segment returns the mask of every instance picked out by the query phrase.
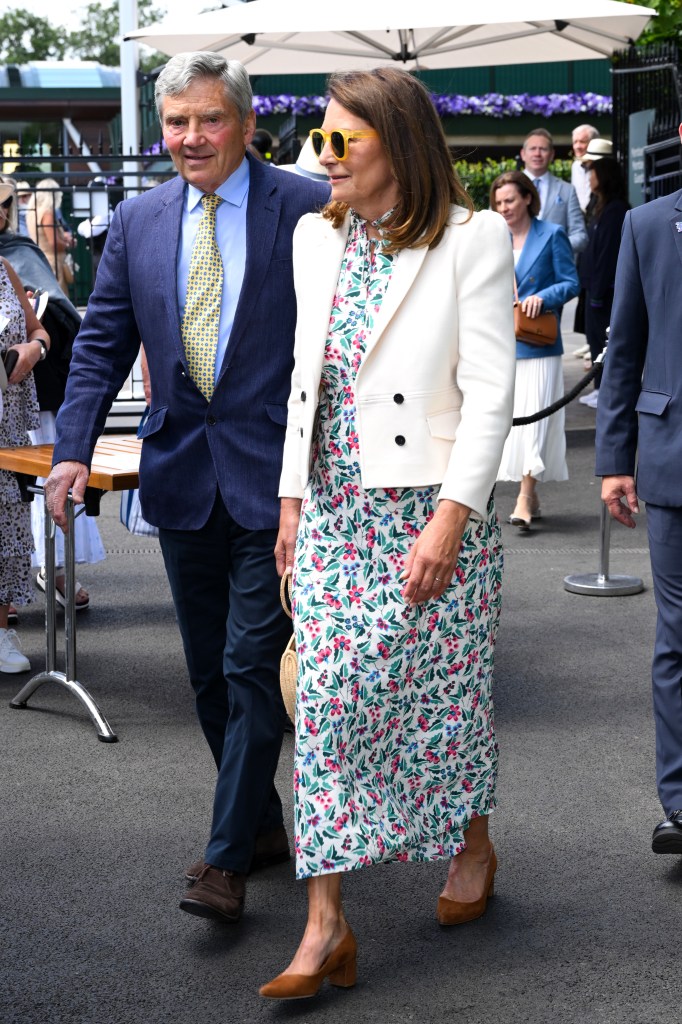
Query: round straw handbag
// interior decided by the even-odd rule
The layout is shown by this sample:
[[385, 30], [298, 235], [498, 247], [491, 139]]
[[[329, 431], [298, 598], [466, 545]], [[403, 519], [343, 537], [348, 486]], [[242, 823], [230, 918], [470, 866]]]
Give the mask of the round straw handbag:
[[[294, 635], [292, 635], [281, 657], [280, 664], [280, 684], [283, 701], [288, 716], [291, 721], [295, 723], [297, 671], [297, 658]], [[287, 615], [292, 619], [291, 602], [292, 581], [290, 571], [286, 571], [280, 580], [280, 596], [282, 605]]]

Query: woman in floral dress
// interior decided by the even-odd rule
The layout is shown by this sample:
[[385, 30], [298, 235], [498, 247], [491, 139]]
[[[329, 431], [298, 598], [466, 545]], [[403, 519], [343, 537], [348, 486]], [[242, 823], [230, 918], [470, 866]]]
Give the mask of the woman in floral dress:
[[384, 862], [450, 859], [449, 875], [436, 912], [442, 925], [470, 920], [484, 912], [497, 864], [486, 826], [494, 802], [497, 756], [491, 697], [493, 652], [500, 601], [501, 543], [491, 492], [511, 417], [515, 349], [511, 309], [512, 263], [504, 221], [493, 213], [473, 214], [466, 194], [455, 177], [440, 122], [424, 87], [404, 71], [382, 69], [333, 76], [323, 129], [310, 133], [333, 190], [323, 214], [303, 217], [294, 236], [294, 269], [298, 306], [295, 360], [281, 485], [282, 511], [276, 553], [280, 572], [293, 565], [294, 613], [299, 666], [295, 761], [295, 839], [298, 877], [308, 879], [309, 917], [305, 935], [289, 968], [260, 991], [267, 998], [293, 998], [315, 994], [326, 976], [341, 987], [354, 984], [356, 944], [341, 907], [341, 873]]
[[[37, 427], [39, 414], [32, 369], [49, 349], [50, 339], [33, 312], [18, 278], [7, 261], [0, 257], [0, 321], [3, 325], [0, 335], [0, 355], [12, 349], [16, 350], [18, 359], [10, 375], [4, 398], [0, 428], [0, 447], [14, 447], [29, 444], [28, 431]], [[32, 601], [31, 554], [33, 547], [31, 529], [30, 504], [22, 502], [15, 475], [7, 471], [0, 471], [0, 673], [15, 673], [30, 670], [30, 663], [21, 650], [16, 631], [8, 628], [9, 604], [24, 605]], [[0, 200], [4, 189], [0, 185]]]

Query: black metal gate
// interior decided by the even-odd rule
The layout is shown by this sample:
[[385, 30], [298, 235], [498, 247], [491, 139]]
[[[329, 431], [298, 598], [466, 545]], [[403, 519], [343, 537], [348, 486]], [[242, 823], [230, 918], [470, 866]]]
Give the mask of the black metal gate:
[[652, 46], [636, 47], [614, 54], [612, 61], [613, 91], [614, 152], [627, 178], [629, 169], [629, 119], [631, 114], [650, 109], [655, 111], [655, 119], [649, 131], [645, 154], [645, 197], [647, 201], [673, 192], [682, 187], [682, 165], [678, 127], [682, 119], [682, 92], [680, 84], [680, 56], [677, 45], [671, 41]]

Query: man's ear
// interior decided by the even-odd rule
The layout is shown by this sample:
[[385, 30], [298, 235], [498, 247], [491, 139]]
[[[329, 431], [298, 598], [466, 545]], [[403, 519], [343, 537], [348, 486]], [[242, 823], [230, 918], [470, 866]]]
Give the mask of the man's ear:
[[249, 114], [244, 122], [244, 140], [245, 146], [248, 146], [252, 141], [256, 128], [256, 115], [253, 109]]

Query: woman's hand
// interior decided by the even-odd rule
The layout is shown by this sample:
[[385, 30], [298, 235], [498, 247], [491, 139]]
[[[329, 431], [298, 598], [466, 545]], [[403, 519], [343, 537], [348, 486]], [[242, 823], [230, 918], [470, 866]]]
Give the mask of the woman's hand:
[[279, 530], [274, 551], [276, 560], [277, 571], [280, 577], [284, 575], [285, 571], [293, 567], [295, 545], [302, 504], [301, 499], [291, 498], [282, 498], [281, 501]]
[[402, 594], [407, 604], [413, 606], [441, 596], [450, 585], [457, 562], [463, 533], [471, 510], [457, 502], [445, 499], [440, 501], [434, 515], [410, 550], [401, 579], [405, 584]]
[[522, 300], [521, 304], [521, 308], [524, 313], [531, 318], [536, 318], [542, 311], [543, 303], [543, 299], [536, 295], [532, 295]]
[[9, 385], [18, 384], [28, 376], [37, 362], [39, 361], [41, 354], [41, 346], [36, 342], [28, 342], [19, 344], [11, 347], [8, 351], [15, 350], [18, 354], [18, 359], [8, 380]]

